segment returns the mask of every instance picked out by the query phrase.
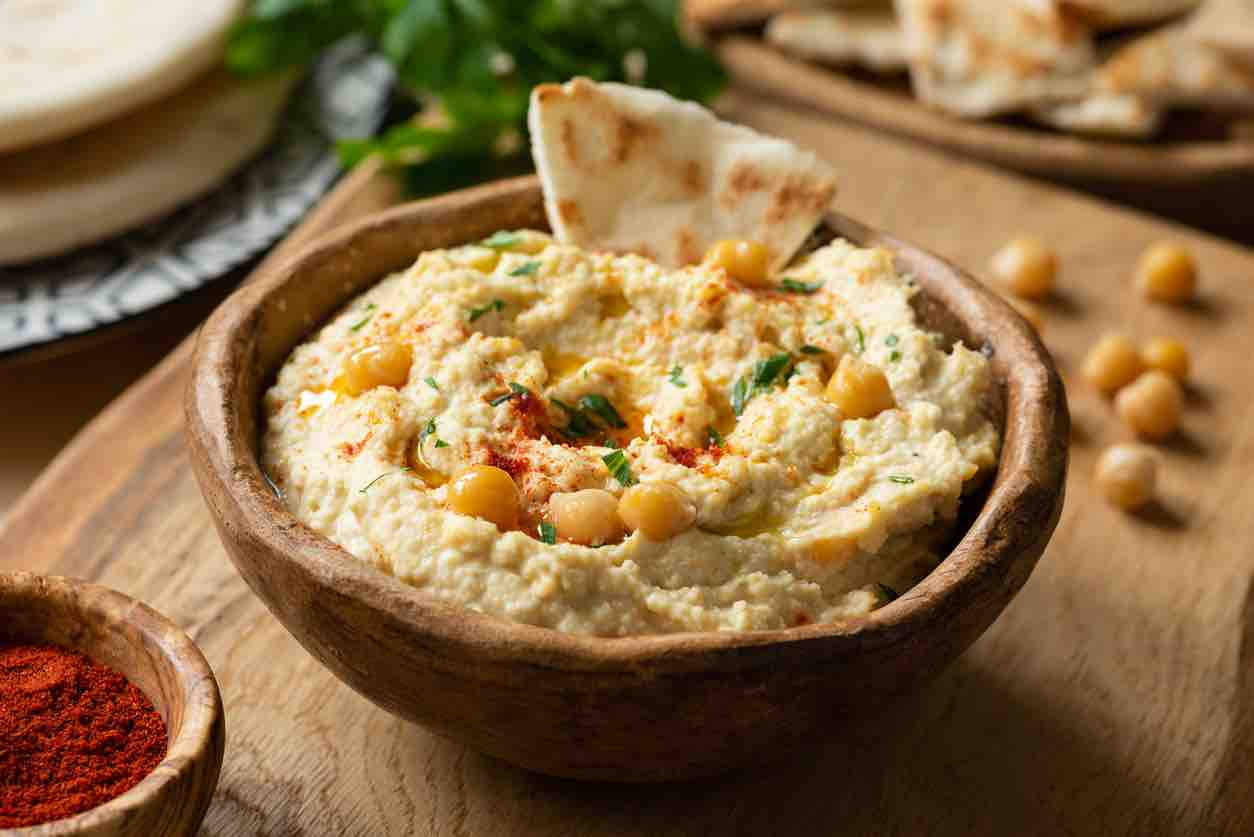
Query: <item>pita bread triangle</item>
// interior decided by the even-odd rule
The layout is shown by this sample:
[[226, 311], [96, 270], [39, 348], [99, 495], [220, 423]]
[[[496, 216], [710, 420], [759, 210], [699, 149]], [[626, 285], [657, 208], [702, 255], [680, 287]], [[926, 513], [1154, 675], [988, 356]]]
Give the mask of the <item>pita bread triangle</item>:
[[720, 120], [703, 107], [651, 90], [578, 78], [563, 85], [541, 85], [532, 92], [529, 119], [533, 156], [542, 182], [548, 218], [557, 240], [595, 250], [638, 253], [671, 268], [698, 263], [709, 246], [720, 239], [743, 238], [766, 244], [773, 269], [783, 268], [807, 239], [831, 204], [836, 182], [831, 168], [811, 152]]

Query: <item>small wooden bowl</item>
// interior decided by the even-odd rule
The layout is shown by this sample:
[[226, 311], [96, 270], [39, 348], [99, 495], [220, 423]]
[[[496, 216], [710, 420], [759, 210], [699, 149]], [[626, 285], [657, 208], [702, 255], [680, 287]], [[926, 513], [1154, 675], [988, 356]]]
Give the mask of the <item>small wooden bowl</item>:
[[216, 680], [201, 652], [178, 627], [145, 605], [106, 588], [66, 578], [40, 576], [27, 573], [0, 573], [0, 640], [51, 643], [78, 651], [124, 675], [147, 695], [166, 722], [169, 747], [165, 758], [149, 776], [123, 795], [76, 816], [27, 828], [0, 831], [5, 837], [154, 837], [180, 837], [197, 833], [216, 788], [224, 750], [225, 734], [222, 704]]
[[578, 636], [506, 621], [437, 600], [354, 558], [295, 519], [275, 496], [257, 464], [261, 394], [293, 347], [339, 307], [383, 276], [410, 265], [421, 251], [480, 239], [498, 229], [546, 228], [541, 191], [535, 178], [521, 178], [390, 210], [341, 231], [238, 292], [218, 309], [201, 332], [185, 406], [192, 463], [224, 544], [245, 580], [308, 651], [355, 689], [389, 711], [481, 751], [539, 772], [582, 779], [646, 781], [693, 777], [778, 757], [820, 734], [830, 721], [875, 707], [891, 695], [915, 689], [963, 651], [991, 623], [1024, 582], [1049, 539], [1062, 506], [1069, 424], [1063, 389], [1049, 357], [1031, 330], [1006, 304], [937, 258], [834, 214], [826, 220], [833, 231], [861, 244], [888, 247], [921, 284], [924, 321], [989, 353], [1006, 415], [1004, 450], [995, 482], [968, 531], [942, 565], [898, 600], [858, 620], [773, 631], [693, 633], [612, 639]]

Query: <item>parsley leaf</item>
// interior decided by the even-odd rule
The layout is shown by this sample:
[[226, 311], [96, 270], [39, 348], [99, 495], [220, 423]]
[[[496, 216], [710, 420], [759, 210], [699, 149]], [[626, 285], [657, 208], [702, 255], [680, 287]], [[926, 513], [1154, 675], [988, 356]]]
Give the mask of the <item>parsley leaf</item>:
[[899, 594], [892, 588], [887, 585], [881, 583], [877, 583], [873, 585], [875, 592], [880, 600], [881, 606], [899, 598]]
[[737, 380], [734, 386], [731, 399], [731, 403], [733, 411], [736, 416], [740, 416], [743, 412], [744, 407], [750, 397], [750, 389], [751, 383], [750, 378], [746, 376]]
[[528, 394], [529, 390], [525, 387], [515, 382], [510, 382], [508, 384], [510, 391], [489, 400], [490, 406], [498, 406], [512, 399], [524, 394]]
[[686, 388], [688, 383], [682, 378], [683, 369], [680, 365], [676, 365], [670, 371], [668, 379], [670, 383], [679, 388]]
[[855, 324], [853, 327], [854, 328], [855, 338], [854, 346], [856, 354], [860, 355], [864, 353], [865, 349], [865, 336], [861, 327]]
[[890, 475], [886, 478], [891, 482], [904, 485], [911, 484], [915, 482], [914, 478], [906, 475]]
[[450, 445], [445, 441], [443, 439], [437, 438], [434, 447], [437, 449], [444, 448]]
[[548, 521], [541, 521], [539, 524], [539, 531], [540, 539], [543, 543], [551, 545], [556, 544], [556, 530], [554, 524]]
[[362, 319], [350, 326], [350, 332], [357, 332], [367, 324], [373, 317], [377, 307], [374, 303], [370, 303], [365, 308], [365, 313]]
[[629, 487], [637, 483], [631, 471], [629, 462], [623, 450], [615, 450], [602, 457], [611, 475], [624, 487]]
[[468, 321], [472, 323], [476, 321], [483, 316], [492, 311], [498, 312], [504, 310], [505, 304], [501, 299], [493, 299], [490, 303], [484, 306], [470, 309]]
[[433, 390], [440, 391], [437, 381], [431, 376], [425, 377], [425, 381]]
[[481, 245], [496, 249], [508, 249], [518, 244], [522, 240], [517, 234], [504, 231], [498, 231], [481, 242]]
[[567, 425], [562, 431], [570, 438], [580, 438], [595, 432], [596, 428], [582, 411], [556, 398], [550, 398], [552, 402], [567, 414], [569, 420]]
[[799, 280], [788, 278], [784, 278], [779, 285], [780, 289], [787, 292], [808, 295], [813, 294], [819, 290], [824, 284], [822, 280], [811, 283], [806, 283]]
[[627, 424], [616, 410], [608, 399], [598, 394], [588, 394], [581, 397], [578, 402], [580, 408], [586, 412], [594, 414], [611, 428], [620, 429], [626, 428]]
[[430, 419], [421, 432], [419, 436], [418, 443], [420, 448], [422, 447], [428, 437], [434, 435], [437, 431], [435, 419]]
[[800, 347], [800, 352], [809, 355], [816, 355], [825, 354], [826, 350], [810, 344], [807, 344]]
[[902, 356], [901, 352], [898, 350], [894, 350], [890, 353], [889, 360], [891, 362], [897, 362], [901, 360]]
[[508, 275], [512, 277], [521, 277], [534, 275], [541, 266], [541, 262], [534, 260], [525, 263], [509, 271]]
[[706, 431], [708, 445], [712, 445], [722, 447], [725, 443], [724, 437], [712, 426], [707, 426]]
[[784, 373], [783, 381], [787, 381], [793, 369], [791, 355], [787, 353], [779, 353], [756, 363], [750, 374], [739, 379], [734, 386], [731, 400], [733, 411], [738, 417], [742, 414], [746, 404], [759, 392], [769, 389], [780, 377], [781, 373]]
[[899, 341], [898, 335], [894, 334], [889, 334], [885, 339], [885, 345], [889, 347], [894, 347], [898, 345]]

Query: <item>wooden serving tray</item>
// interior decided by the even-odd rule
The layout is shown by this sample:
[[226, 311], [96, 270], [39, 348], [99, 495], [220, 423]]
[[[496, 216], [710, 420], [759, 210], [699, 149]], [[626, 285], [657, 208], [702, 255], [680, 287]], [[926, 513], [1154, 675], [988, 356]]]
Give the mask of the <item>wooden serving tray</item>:
[[[1164, 449], [1163, 507], [1143, 517], [1127, 517], [1097, 500], [1088, 477], [1099, 446], [1123, 436], [1106, 404], [1074, 380], [1071, 392], [1076, 435], [1067, 509], [1049, 550], [1025, 589], [984, 637], [926, 691], [885, 709], [880, 721], [850, 728], [767, 769], [683, 786], [589, 785], [534, 776], [467, 751], [377, 710], [312, 660], [249, 592], [220, 547], [183, 454], [181, 404], [188, 353], [186, 344], [92, 423], [31, 489], [0, 531], [0, 565], [86, 577], [142, 598], [184, 626], [214, 666], [226, 703], [228, 742], [221, 784], [202, 833], [219, 837], [269, 835], [980, 834], [1249, 834], [1254, 828], [1254, 498], [1246, 489], [1254, 454], [1254, 252], [885, 138], [733, 93], [724, 105], [729, 117], [814, 147], [834, 162], [841, 175], [840, 210], [935, 250], [980, 274], [991, 252], [1017, 231], [1033, 231], [1055, 244], [1061, 254], [1063, 291], [1047, 311], [1046, 341], [1071, 377], [1086, 346], [1104, 329], [1182, 336], [1194, 350], [1197, 370], [1183, 434]], [[1185, 240], [1200, 259], [1205, 290], [1200, 304], [1184, 309], [1153, 308], [1130, 293], [1127, 274], [1144, 246], [1165, 236]], [[351, 176], [261, 269], [271, 269], [310, 236], [397, 200], [389, 181], [364, 168]]]

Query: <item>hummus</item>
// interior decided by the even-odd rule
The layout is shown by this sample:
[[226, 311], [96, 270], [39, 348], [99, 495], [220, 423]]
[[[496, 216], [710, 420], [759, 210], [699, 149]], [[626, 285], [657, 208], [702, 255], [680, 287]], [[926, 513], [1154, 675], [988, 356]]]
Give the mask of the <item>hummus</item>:
[[[992, 377], [984, 356], [920, 328], [911, 305], [913, 281], [896, 273], [889, 253], [836, 241], [802, 258], [775, 290], [742, 288], [717, 267], [666, 270], [643, 257], [584, 251], [535, 232], [498, 233], [484, 243], [428, 253], [354, 300], [292, 354], [265, 397], [264, 467], [295, 516], [360, 559], [440, 599], [510, 620], [577, 633], [611, 636], [687, 631], [771, 629], [865, 615], [936, 566], [963, 494], [996, 464], [1000, 437], [985, 410]], [[665, 482], [679, 488], [696, 506], [693, 526], [659, 542], [639, 531], [599, 548], [554, 540], [546, 519], [551, 495], [595, 487], [621, 496], [625, 482]], [[507, 470], [522, 493], [520, 525], [511, 530], [448, 509], [449, 479], [474, 463]], [[824, 394], [837, 362], [848, 353], [884, 371], [896, 405], [869, 418], [849, 419]], [[407, 345], [412, 361], [405, 383], [350, 394], [341, 383], [345, 360], [358, 349], [383, 342]]]

